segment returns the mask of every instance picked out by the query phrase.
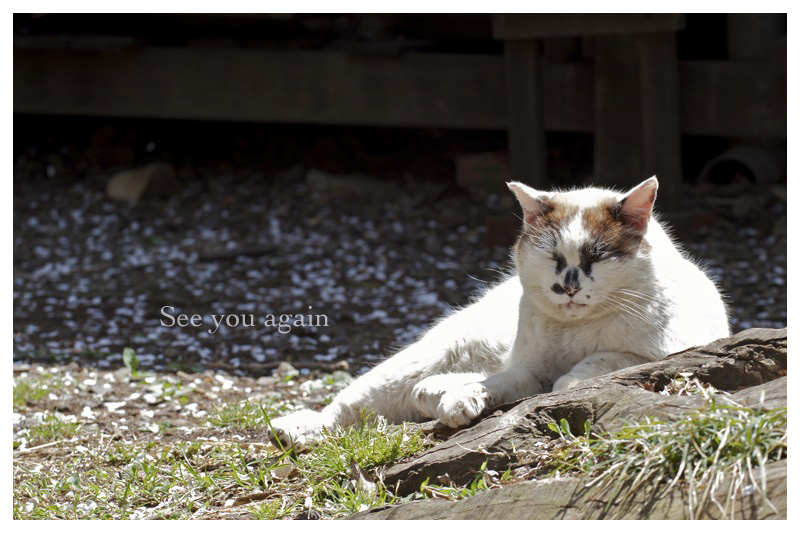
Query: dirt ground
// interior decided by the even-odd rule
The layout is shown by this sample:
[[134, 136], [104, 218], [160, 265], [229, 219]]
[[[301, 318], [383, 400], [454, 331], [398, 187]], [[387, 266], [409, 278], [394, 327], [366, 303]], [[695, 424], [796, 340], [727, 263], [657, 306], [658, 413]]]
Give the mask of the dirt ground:
[[[497, 211], [454, 186], [452, 153], [488, 145], [439, 139], [440, 147], [419, 148], [419, 158], [410, 158], [402, 151], [416, 148], [408, 138], [390, 150], [363, 134], [341, 138], [323, 134], [301, 142], [293, 135], [262, 139], [270, 160], [248, 160], [256, 141], [248, 137], [228, 140], [232, 162], [221, 163], [223, 148], [205, 158], [169, 151], [185, 129], [157, 145], [136, 129], [126, 134], [99, 128], [84, 144], [24, 138], [15, 148], [14, 211], [14, 359], [19, 362], [82, 362], [102, 368], [119, 368], [123, 346], [136, 349], [142, 368], [186, 371], [216, 368], [238, 375], [263, 376], [283, 359], [305, 369], [341, 362], [356, 372], [412, 340], [437, 316], [454, 306], [465, 304], [509, 267], [507, 247], [486, 245], [486, 216]], [[756, 326], [783, 327], [786, 314], [786, 186], [758, 187], [742, 186], [687, 190], [687, 211], [714, 214], [713, 222], [698, 230], [685, 245], [729, 296], [732, 332]], [[174, 196], [132, 207], [107, 200], [102, 187], [115, 170], [146, 161], [149, 155], [172, 156], [181, 186]], [[326, 174], [359, 172], [369, 187], [329, 191], [307, 182], [308, 171], [327, 157]], [[326, 315], [328, 327], [277, 328], [264, 326], [266, 315]], [[204, 327], [165, 327], [170, 316], [201, 314]], [[239, 315], [239, 326], [215, 328], [212, 315]], [[241, 315], [254, 315], [253, 327], [244, 327]], [[206, 150], [196, 133], [197, 152]]]
[[[337, 153], [337, 144], [321, 135], [307, 151], [285, 140], [282, 150], [272, 145], [270, 161], [188, 161], [172, 153], [181, 187], [173, 196], [128, 207], [105, 197], [102, 185], [114, 171], [171, 155], [144, 135], [127, 137], [100, 129], [84, 143], [22, 139], [15, 144], [14, 197], [14, 262], [15, 488], [43, 465], [65, 468], [65, 452], [89, 463], [97, 456], [80, 450], [107, 453], [117, 441], [209, 440], [266, 444], [264, 428], [213, 424], [221, 405], [248, 399], [290, 410], [301, 404], [318, 408], [347, 381], [342, 371], [357, 375], [417, 336], [433, 320], [452, 307], [462, 305], [509, 269], [507, 247], [487, 245], [486, 216], [497, 211], [454, 186], [451, 151], [414, 162], [399, 147], [383, 158], [366, 155], [377, 141], [355, 137], [346, 148], [354, 156], [350, 164], [334, 162], [321, 170], [346, 175], [357, 172], [373, 186], [360, 189], [322, 189], [305, 179], [310, 168], [321, 169], [320, 154]], [[741, 183], [725, 187], [688, 188], [688, 211], [715, 215], [684, 247], [703, 263], [728, 296], [733, 333], [751, 327], [786, 326], [786, 184], [760, 188]], [[264, 323], [283, 314], [301, 315], [303, 324], [285, 329]], [[139, 369], [150, 373], [138, 378], [125, 367], [122, 354], [125, 347], [134, 349]], [[168, 316], [199, 315], [202, 326], [168, 327]], [[58, 422], [61, 433], [49, 435], [31, 430], [46, 420]], [[284, 360], [298, 369], [300, 376], [272, 375]], [[239, 324], [216, 327], [213, 315], [236, 315]], [[36, 391], [16, 402], [17, 388], [24, 382]], [[492, 144], [466, 143], [460, 149], [493, 148]]]

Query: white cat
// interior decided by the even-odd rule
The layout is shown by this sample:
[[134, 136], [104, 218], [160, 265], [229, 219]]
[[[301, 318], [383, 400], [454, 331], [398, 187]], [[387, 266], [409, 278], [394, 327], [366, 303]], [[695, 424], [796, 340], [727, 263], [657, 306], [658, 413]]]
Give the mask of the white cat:
[[488, 407], [548, 391], [568, 388], [579, 381], [630, 366], [661, 359], [666, 355], [730, 335], [725, 306], [715, 284], [691, 261], [684, 256], [651, 213], [659, 182], [654, 176], [624, 194], [594, 187], [564, 192], [539, 192], [519, 182], [508, 183], [523, 208], [524, 224], [513, 252], [517, 273], [486, 292], [478, 301], [442, 319], [416, 342], [357, 379], [320, 412], [305, 410], [272, 421], [274, 436], [300, 451], [323, 436], [323, 428], [343, 427], [358, 423], [365, 408], [394, 422], [436, 419], [453, 428], [467, 424]]

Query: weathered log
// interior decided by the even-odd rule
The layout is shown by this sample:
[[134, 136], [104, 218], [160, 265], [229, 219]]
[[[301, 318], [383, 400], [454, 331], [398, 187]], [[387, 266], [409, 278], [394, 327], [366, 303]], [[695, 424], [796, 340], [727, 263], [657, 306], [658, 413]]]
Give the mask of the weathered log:
[[[594, 431], [613, 431], [648, 416], [664, 420], [677, 418], [705, 402], [701, 396], [665, 396], [658, 393], [679, 373], [690, 372], [701, 381], [723, 391], [732, 392], [743, 391], [733, 397], [750, 405], [759, 403], [763, 391], [766, 407], [785, 404], [785, 378], [787, 365], [786, 344], [786, 330], [750, 329], [729, 338], [721, 339], [703, 347], [693, 348], [670, 356], [661, 361], [629, 368], [585, 381], [568, 390], [543, 394], [493, 409], [484, 418], [409, 461], [390, 467], [385, 474], [385, 484], [402, 494], [408, 494], [419, 489], [421, 483], [428, 479], [433, 482], [446, 474], [454, 483], [468, 483], [485, 461], [488, 469], [505, 470], [514, 462], [520, 450], [535, 450], [537, 441], [553, 433], [547, 426], [551, 422], [566, 419], [571, 428], [582, 428], [586, 421], [590, 422]], [[766, 384], [755, 389], [741, 390]]]
[[[353, 519], [594, 519], [613, 517], [623, 519], [690, 519], [687, 492], [681, 487], [660, 493], [656, 501], [648, 492], [639, 492], [631, 499], [621, 502], [613, 501], [613, 497], [601, 486], [586, 487], [585, 482], [579, 479], [552, 479], [541, 481], [528, 481], [481, 493], [471, 498], [459, 501], [425, 500], [386, 509], [377, 509], [353, 515]], [[737, 491], [734, 501], [732, 517], [728, 509], [724, 515], [714, 504], [704, 507], [697, 517], [705, 519], [733, 518], [738, 519], [785, 519], [787, 515], [787, 461], [783, 460], [765, 466], [766, 495], [772, 505], [764, 504], [761, 494], [754, 490], [751, 494]], [[717, 501], [725, 501], [728, 484], [723, 481], [715, 494]], [[610, 498], [613, 502], [607, 509]]]

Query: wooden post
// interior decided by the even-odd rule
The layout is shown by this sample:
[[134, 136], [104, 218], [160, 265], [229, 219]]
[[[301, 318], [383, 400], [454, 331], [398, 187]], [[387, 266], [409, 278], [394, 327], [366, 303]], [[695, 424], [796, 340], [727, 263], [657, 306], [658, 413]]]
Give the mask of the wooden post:
[[546, 188], [549, 184], [547, 177], [547, 154], [545, 133], [542, 115], [542, 93], [541, 86], [542, 74], [540, 41], [535, 39], [517, 39], [505, 41], [505, 64], [508, 104], [508, 125], [511, 168], [513, 179], [524, 182], [535, 188]]
[[672, 31], [639, 35], [639, 61], [642, 113], [642, 142], [644, 165], [647, 175], [656, 174], [660, 180], [659, 203], [662, 210], [677, 208], [683, 179], [681, 164], [679, 82], [676, 36]]
[[633, 36], [626, 34], [597, 36], [595, 43], [595, 99], [594, 184], [599, 185], [609, 185], [625, 187], [634, 185], [650, 175], [645, 176], [642, 154], [642, 129], [641, 96], [639, 90], [639, 66], [636, 55], [631, 53], [636, 41]]

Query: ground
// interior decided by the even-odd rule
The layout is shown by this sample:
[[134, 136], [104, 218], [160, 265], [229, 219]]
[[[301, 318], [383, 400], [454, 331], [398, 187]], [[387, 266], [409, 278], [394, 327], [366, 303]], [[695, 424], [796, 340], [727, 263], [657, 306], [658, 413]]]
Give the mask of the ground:
[[[345, 373], [359, 374], [412, 339], [437, 317], [454, 306], [463, 305], [509, 268], [507, 247], [487, 245], [486, 217], [503, 206], [499, 197], [481, 202], [459, 190], [440, 165], [430, 165], [441, 177], [371, 173], [358, 191], [324, 188], [307, 179], [308, 163], [267, 168], [176, 165], [181, 188], [173, 196], [129, 206], [106, 199], [102, 185], [116, 167], [91, 156], [100, 136], [76, 157], [72, 146], [47, 152], [32, 146], [15, 147], [14, 210], [14, 504], [16, 517], [201, 517], [227, 508], [245, 495], [265, 491], [268, 479], [282, 479], [269, 460], [282, 454], [266, 440], [266, 422], [271, 415], [302, 406], [321, 407], [346, 380]], [[784, 327], [786, 320], [786, 186], [756, 187], [740, 184], [723, 188], [690, 188], [686, 210], [716, 215], [684, 243], [728, 295], [733, 332], [750, 327]], [[275, 498], [265, 497], [254, 517], [296, 516], [310, 509], [275, 507]], [[297, 327], [266, 326], [267, 314], [310, 317]], [[203, 326], [170, 326], [169, 316], [200, 314]], [[237, 315], [238, 325], [215, 328], [213, 315]], [[95, 161], [78, 175], [71, 175], [69, 159]], [[285, 360], [300, 370], [298, 376], [277, 366]], [[167, 477], [147, 473], [167, 470], [175, 474]], [[253, 326], [243, 325], [251, 314]]]

